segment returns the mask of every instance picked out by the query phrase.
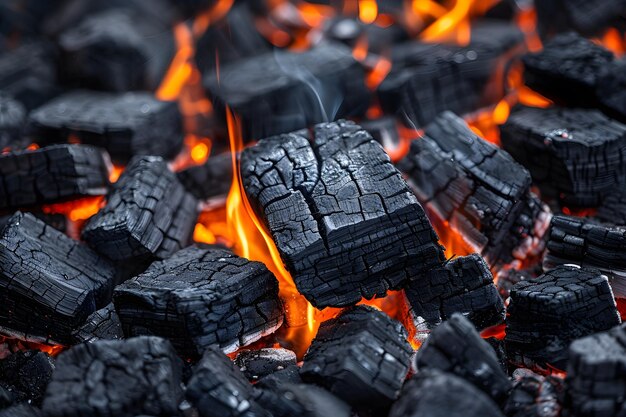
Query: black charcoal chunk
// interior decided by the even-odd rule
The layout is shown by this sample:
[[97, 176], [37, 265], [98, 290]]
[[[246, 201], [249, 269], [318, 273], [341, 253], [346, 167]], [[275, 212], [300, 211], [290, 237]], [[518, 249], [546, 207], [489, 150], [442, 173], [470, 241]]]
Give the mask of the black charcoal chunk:
[[609, 329], [621, 322], [607, 278], [597, 270], [580, 268], [573, 266], [560, 266], [539, 277], [518, 283], [511, 291], [505, 340], [507, 353], [513, 363], [531, 368], [544, 369], [555, 368], [564, 370], [568, 359], [568, 347], [573, 340], [601, 331]]
[[219, 75], [212, 71], [204, 77], [204, 84], [214, 103], [217, 117], [225, 120], [225, 106], [240, 116], [245, 139], [258, 139], [307, 127], [313, 124], [344, 117], [363, 115], [369, 104], [369, 93], [364, 83], [365, 76], [363, 68], [353, 57], [349, 48], [339, 44], [324, 44], [303, 52], [274, 51], [254, 57], [242, 59], [220, 67]]
[[275, 417], [347, 417], [352, 416], [351, 407], [343, 401], [323, 388], [313, 385], [298, 384], [290, 385], [285, 384], [275, 391], [265, 390], [258, 391], [256, 401]]
[[581, 417], [620, 416], [626, 415], [626, 325], [622, 325], [605, 332], [598, 333], [575, 341], [570, 346], [570, 359], [568, 363], [565, 390], [564, 406], [567, 412], [563, 415]]
[[207, 200], [213, 198], [226, 197], [232, 184], [232, 157], [230, 153], [224, 153], [215, 156], [211, 156], [204, 164], [190, 167], [177, 173], [178, 180], [182, 183], [186, 190], [199, 200]]
[[419, 203], [378, 143], [363, 129], [351, 122], [340, 121], [316, 126], [314, 143], [310, 143], [306, 133], [302, 131], [260, 140], [256, 146], [244, 150], [240, 159], [244, 187], [257, 214], [264, 219], [286, 266], [293, 276], [298, 290], [317, 308], [351, 306], [364, 297], [384, 296], [388, 290], [401, 288], [410, 279], [442, 262], [444, 258], [437, 236]]
[[43, 413], [39, 409], [27, 404], [20, 404], [5, 409], [0, 411], [0, 417], [42, 417]]
[[12, 354], [5, 359], [0, 361], [0, 386], [10, 392], [13, 398], [16, 403], [24, 403], [40, 405], [44, 395], [47, 386], [52, 376], [55, 367], [53, 359], [47, 353], [32, 351], [19, 351]]
[[485, 394], [468, 382], [452, 374], [434, 370], [420, 372], [407, 381], [399, 398], [392, 407], [389, 417], [466, 417], [470, 416], [493, 417], [504, 417], [496, 404]]
[[607, 195], [614, 193], [615, 188], [626, 183], [626, 126], [607, 117], [597, 110], [569, 109], [556, 107], [546, 108], [521, 107], [515, 109], [501, 129], [501, 139], [504, 149], [529, 170], [534, 184], [538, 185], [544, 197], [556, 199], [567, 205], [583, 207], [595, 206]]
[[158, 416], [171, 416], [178, 415], [178, 406], [183, 395], [181, 387], [182, 362], [176, 355], [170, 343], [157, 337], [139, 337], [121, 341], [101, 341], [77, 345], [60, 354], [57, 359], [56, 368], [51, 381], [47, 389], [42, 408], [46, 417], [79, 417], [96, 415], [100, 417], [132, 417], [142, 414]]
[[70, 343], [72, 330], [81, 325], [91, 313], [109, 303], [114, 283], [116, 270], [108, 261], [100, 257], [85, 245], [75, 241], [28, 213], [24, 214], [18, 212], [9, 220], [0, 238], [0, 325], [4, 331], [21, 338]]
[[602, 78], [598, 81], [596, 93], [598, 103], [600, 108], [608, 115], [622, 122], [626, 122], [626, 60], [622, 59], [613, 62]]
[[597, 208], [595, 215], [593, 217], [597, 220], [604, 223], [620, 226], [626, 226], [626, 189], [621, 189], [618, 191], [614, 190], [605, 197], [602, 202]]
[[226, 352], [232, 352], [241, 346], [245, 346], [274, 331], [282, 324], [284, 312], [278, 294], [278, 282], [272, 273], [262, 264], [234, 255], [230, 250], [213, 248], [205, 249], [191, 246], [176, 253], [166, 260], [154, 262], [145, 272], [115, 288], [114, 301], [125, 335], [153, 334], [169, 339], [181, 354], [198, 358], [207, 347], [217, 345]]
[[[67, 234], [71, 227], [69, 224], [69, 219], [65, 215], [61, 214], [50, 214], [38, 211], [31, 211], [30, 213], [37, 218], [45, 223], [62, 232]], [[6, 215], [0, 215], [0, 233], [3, 228], [9, 221], [13, 214], [8, 214]]]
[[255, 387], [264, 389], [275, 390], [284, 385], [293, 385], [302, 384], [302, 380], [300, 376], [300, 368], [296, 365], [290, 365], [261, 378], [255, 385]]
[[23, 129], [26, 119], [26, 111], [23, 105], [9, 96], [5, 94], [0, 93], [0, 152], [6, 148], [21, 147]]
[[[508, 372], [508, 359], [506, 353], [505, 344], [503, 339], [498, 339], [497, 337], [491, 336], [493, 337], [483, 338], [484, 341], [489, 344], [489, 345], [495, 354], [501, 369], [506, 375]], [[503, 332], [504, 335], [504, 329]]]
[[599, 36], [611, 25], [623, 26], [624, 18], [626, 14], [626, 2], [622, 0], [535, 0], [534, 4], [537, 10], [538, 20], [538, 29], [543, 37], [561, 31], [575, 30], [587, 36]]
[[389, 318], [385, 313], [368, 306], [356, 306], [345, 310], [336, 317], [322, 323], [305, 356], [301, 371], [301, 375], [304, 381], [321, 385], [340, 398], [359, 410], [366, 411], [386, 410], [397, 397], [409, 370], [409, 360], [413, 351], [407, 340], [407, 332], [400, 323]]
[[474, 326], [481, 330], [500, 323], [504, 321], [505, 311], [503, 302], [499, 295], [488, 266], [479, 254], [473, 254], [469, 256], [454, 258], [441, 267], [428, 271], [409, 283], [405, 290], [406, 297], [411, 307], [411, 312], [418, 327], [422, 324], [428, 329], [433, 328], [451, 317], [456, 313], [460, 313], [467, 317]]
[[97, 148], [85, 145], [54, 145], [31, 151], [29, 150], [11, 152], [4, 154], [0, 154], [0, 209], [14, 209], [27, 206], [58, 202], [72, 198], [105, 194], [109, 185], [108, 170], [102, 153]]
[[99, 253], [115, 261], [127, 261], [131, 260], [142, 261], [167, 258], [182, 248], [187, 246], [192, 236], [198, 211], [197, 202], [184, 188], [162, 158], [146, 156], [133, 158], [108, 195], [105, 207], [89, 220], [82, 232], [82, 238]]
[[238, 353], [236, 358], [235, 363], [249, 380], [256, 380], [272, 374], [279, 370], [285, 369], [292, 365], [296, 365], [297, 361], [296, 354], [291, 350], [280, 348], [265, 348], [257, 350], [243, 350]]
[[96, 311], [90, 315], [79, 329], [73, 333], [74, 343], [93, 342], [99, 340], [108, 340], [123, 339], [122, 327], [117, 313], [112, 302], [103, 308]]
[[14, 404], [15, 400], [12, 393], [0, 385], [0, 415], [4, 409], [9, 407]]
[[519, 368], [513, 372], [513, 389], [504, 407], [504, 411], [507, 417], [559, 417], [561, 410], [559, 399], [562, 394], [562, 380], [557, 377], [539, 375], [527, 369]]
[[528, 270], [518, 270], [514, 268], [504, 268], [499, 270], [497, 274], [497, 286], [499, 293], [503, 300], [508, 299], [511, 289], [519, 282], [530, 279], [537, 276]]
[[64, 94], [32, 112], [29, 116], [28, 127], [28, 135], [40, 143], [55, 143], [66, 142], [70, 136], [79, 141], [106, 149], [115, 163], [126, 164], [134, 155], [148, 155], [161, 156], [167, 159], [175, 156], [182, 149], [183, 139], [181, 114], [175, 102], [158, 100], [150, 93], [138, 92], [122, 93], [118, 94], [88, 91], [78, 91]]

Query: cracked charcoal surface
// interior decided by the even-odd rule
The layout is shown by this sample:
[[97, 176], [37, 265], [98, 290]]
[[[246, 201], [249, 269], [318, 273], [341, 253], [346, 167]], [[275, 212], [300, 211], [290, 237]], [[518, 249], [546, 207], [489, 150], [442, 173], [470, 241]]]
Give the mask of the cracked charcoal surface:
[[501, 129], [501, 139], [504, 149], [529, 170], [535, 183], [542, 190], [542, 196], [559, 199], [565, 204], [585, 207], [598, 205], [604, 196], [614, 193], [615, 189], [626, 182], [626, 126], [609, 118], [596, 110], [572, 109], [553, 107], [547, 109], [527, 107], [516, 108]]
[[1, 410], [0, 411], [0, 417], [42, 417], [43, 415], [39, 409], [29, 405], [25, 404], [20, 404]]
[[157, 337], [139, 337], [121, 341], [100, 341], [77, 345], [61, 353], [57, 358], [56, 369], [48, 386], [42, 408], [46, 417], [78, 417], [96, 415], [100, 417], [131, 417], [142, 414], [158, 416], [172, 416], [178, 414], [178, 406], [182, 396], [181, 384], [182, 362], [177, 356], [170, 343]]
[[385, 295], [387, 290], [401, 288], [409, 279], [441, 263], [444, 258], [437, 236], [423, 210], [379, 144], [366, 132], [352, 122], [341, 121], [315, 126], [315, 141], [310, 144], [305, 132], [301, 131], [261, 140], [253, 147], [244, 150], [240, 159], [244, 187], [257, 213], [265, 220], [285, 264], [294, 278], [298, 289], [316, 308], [350, 306], [362, 299]]
[[30, 114], [28, 121], [28, 135], [46, 143], [66, 142], [71, 134], [82, 142], [106, 149], [115, 163], [126, 164], [134, 155], [153, 155], [171, 159], [181, 150], [183, 142], [182, 123], [181, 115], [175, 102], [162, 101], [155, 98], [151, 93], [137, 92], [118, 94], [89, 91], [78, 91], [65, 94], [47, 103]]
[[405, 383], [400, 397], [393, 405], [389, 417], [466, 417], [470, 416], [493, 417], [504, 417], [496, 404], [485, 394], [468, 382], [452, 374], [435, 370], [421, 371]]
[[568, 363], [564, 404], [567, 411], [566, 416], [584, 417], [621, 416], [626, 414], [626, 325], [622, 324], [608, 331], [599, 333], [574, 341], [570, 347], [570, 359]]
[[561, 406], [559, 400], [562, 390], [562, 380], [555, 377], [538, 375], [531, 371], [523, 368], [518, 368], [513, 373], [513, 389], [504, 407], [504, 411], [507, 417], [559, 417], [561, 410]]
[[47, 386], [50, 380], [55, 367], [54, 361], [48, 354], [37, 351], [19, 351], [12, 354], [4, 360], [0, 360], [0, 387], [10, 391], [14, 401], [17, 403], [26, 403], [40, 406], [42, 400]]
[[[529, 190], [531, 182], [530, 174], [524, 167], [516, 163], [509, 154], [474, 134], [460, 117], [446, 111], [426, 127], [424, 138], [412, 142], [409, 153], [399, 164], [399, 169], [409, 177], [409, 182], [421, 203], [440, 218], [450, 223], [450, 227], [461, 234], [491, 265], [512, 260], [514, 251], [529, 237], [520, 232], [517, 223], [521, 213], [534, 212], [530, 206], [535, 204]], [[534, 238], [542, 238], [539, 232]]]
[[348, 417], [353, 415], [350, 406], [329, 392], [322, 388], [314, 385], [296, 384], [292, 385], [281, 385], [279, 390], [259, 390], [256, 401], [260, 404], [275, 417], [290, 417], [294, 416], [303, 417]]
[[[70, 220], [66, 216], [62, 214], [50, 214], [36, 211], [30, 213], [37, 218], [45, 223], [62, 232], [67, 234], [69, 228], [69, 224]], [[5, 215], [0, 215], [0, 233], [3, 228], [8, 222], [13, 215], [13, 213]]]
[[90, 219], [83, 230], [82, 237], [95, 250], [113, 260], [117, 261], [165, 259], [189, 244], [192, 235], [197, 215], [197, 202], [178, 181], [174, 173], [170, 171], [165, 161], [159, 157], [134, 157], [113, 187], [107, 198], [106, 206]]
[[597, 268], [609, 276], [612, 289], [617, 297], [626, 297], [626, 256], [625, 252], [626, 244], [626, 228], [600, 224], [593, 221], [582, 218], [558, 215], [552, 219], [547, 246], [548, 250], [543, 262], [544, 268], [549, 269], [562, 264], [574, 264], [586, 267]]
[[7, 147], [9, 148], [20, 147], [22, 140], [22, 133], [26, 118], [26, 111], [23, 105], [19, 102], [6, 94], [0, 93], [0, 151]]
[[70, 343], [71, 331], [81, 325], [92, 312], [110, 302], [116, 272], [113, 266], [86, 246], [75, 241], [27, 213], [23, 214], [18, 212], [10, 220], [0, 238], [0, 325], [4, 330], [21, 338], [41, 340], [49, 339], [63, 343]]
[[109, 185], [108, 172], [102, 153], [97, 148], [84, 145], [55, 145], [31, 151], [18, 151], [0, 155], [0, 209], [15, 209], [26, 206], [57, 202], [73, 198], [105, 194]]
[[112, 302], [103, 308], [96, 311], [90, 315], [79, 329], [73, 333], [74, 343], [92, 342], [99, 340], [106, 340], [123, 339], [122, 327], [117, 313]]
[[243, 350], [238, 353], [236, 358], [235, 363], [249, 380], [256, 380], [272, 374], [277, 371], [284, 369], [292, 365], [296, 365], [297, 361], [296, 354], [291, 350], [280, 348], [265, 348], [257, 350]]
[[262, 263], [251, 261], [233, 254], [229, 249], [203, 249], [191, 246], [178, 252], [166, 260], [154, 262], [145, 272], [117, 287], [114, 292], [114, 303], [126, 335], [154, 334], [169, 339], [181, 354], [194, 357], [199, 357], [208, 346], [217, 345], [226, 352], [232, 352], [241, 346], [245, 346], [274, 331], [282, 324], [284, 312], [278, 294], [278, 282], [274, 276]]
[[303, 128], [330, 119], [324, 108], [337, 108], [331, 117], [338, 118], [362, 115], [367, 110], [370, 94], [365, 85], [365, 77], [363, 68], [353, 57], [349, 48], [340, 44], [328, 43], [300, 53], [284, 51], [272, 51], [255, 57], [245, 58], [223, 66], [218, 77], [215, 71], [208, 72], [204, 79], [204, 84], [214, 103], [217, 117], [224, 119], [226, 105], [241, 118], [244, 138], [258, 139]]
[[223, 197], [227, 195], [232, 183], [232, 157], [230, 153], [224, 153], [215, 156], [211, 156], [204, 164], [190, 167], [177, 173], [177, 177], [187, 190], [199, 200], [205, 200], [216, 197]]
[[602, 110], [609, 115], [623, 122], [626, 122], [626, 60], [622, 59], [613, 62], [604, 76], [597, 82], [596, 96]]
[[442, 322], [448, 319], [455, 313], [461, 313], [465, 316], [480, 330], [503, 322], [505, 314], [504, 304], [498, 293], [488, 266], [479, 254], [473, 254], [468, 256], [455, 258], [447, 262], [444, 266], [428, 271], [409, 283], [405, 290], [405, 294], [417, 323], [423, 323], [427, 329], [433, 328]]
[[597, 332], [610, 329], [620, 323], [619, 316], [607, 278], [595, 269], [578, 268], [573, 266], [560, 266], [537, 278], [521, 282], [515, 285], [510, 294], [505, 342], [509, 359], [514, 363], [528, 367], [545, 368], [549, 365], [558, 369], [564, 369], [568, 358], [568, 347], [573, 340]]
[[322, 323], [304, 358], [304, 362], [301, 369], [301, 375], [304, 381], [314, 383], [322, 386], [357, 409], [368, 411], [380, 411], [389, 407], [396, 398], [409, 369], [409, 361], [413, 350], [406, 340], [407, 332], [399, 322], [391, 319], [384, 313], [371, 307], [363, 306], [356, 306], [345, 310], [338, 316]]
[[495, 401], [499, 403], [504, 401], [511, 387], [510, 381], [501, 367], [495, 352], [489, 344], [481, 338], [473, 324], [460, 314], [454, 314], [451, 318], [437, 327], [429, 336], [417, 352], [414, 361], [417, 371], [428, 369], [437, 369], [444, 372], [452, 373], [470, 382], [488, 395]]
[[270, 412], [263, 409], [255, 400], [256, 391], [243, 374], [219, 348], [214, 346], [207, 349], [202, 358], [194, 368], [194, 372], [187, 386], [186, 395], [187, 400], [196, 407], [201, 417], [274, 417]]

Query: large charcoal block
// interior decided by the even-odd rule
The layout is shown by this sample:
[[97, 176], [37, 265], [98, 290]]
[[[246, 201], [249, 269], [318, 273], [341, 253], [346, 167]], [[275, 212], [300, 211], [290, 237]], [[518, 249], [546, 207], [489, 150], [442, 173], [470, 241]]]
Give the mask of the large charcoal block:
[[[72, 227], [69, 225], [70, 221], [66, 216], [62, 214], [49, 214], [37, 211], [31, 211], [30, 213], [37, 218], [45, 223], [62, 232], [68, 234], [68, 230]], [[0, 233], [3, 228], [9, 221], [14, 213], [4, 215], [0, 215]]]
[[42, 408], [47, 417], [79, 417], [96, 415], [102, 417], [133, 417], [137, 415], [172, 416], [178, 414], [178, 406], [182, 396], [181, 384], [182, 374], [182, 361], [178, 358], [169, 342], [156, 337], [140, 337], [121, 341], [101, 341], [77, 345], [60, 354], [57, 360], [55, 372], [47, 389]]
[[383, 296], [388, 290], [401, 288], [409, 279], [443, 262], [443, 253], [435, 233], [421, 206], [378, 143], [363, 129], [351, 122], [341, 121], [316, 126], [312, 145], [304, 131], [263, 139], [255, 146], [244, 150], [241, 159], [241, 168], [245, 190], [256, 211], [265, 221], [287, 268], [291, 272], [298, 290], [317, 308], [354, 305], [363, 297]]
[[54, 145], [32, 151], [28, 150], [11, 152], [0, 155], [0, 209], [13, 209], [27, 206], [58, 202], [64, 200], [86, 196], [102, 195], [106, 193], [109, 183], [107, 166], [103, 155], [97, 148], [85, 145]]
[[501, 129], [501, 138], [504, 149], [529, 170], [535, 183], [540, 187], [543, 196], [560, 200], [565, 204], [585, 207], [597, 205], [603, 197], [614, 192], [616, 187], [626, 183], [626, 126], [609, 118], [596, 110], [572, 109], [553, 107], [545, 109], [528, 107], [516, 108]]
[[291, 417], [295, 416], [302, 417], [348, 417], [353, 415], [350, 406], [323, 388], [314, 385], [298, 384], [282, 384], [277, 389], [273, 390], [264, 389], [257, 393], [256, 401], [272, 414], [273, 417]]
[[620, 319], [607, 278], [595, 269], [583, 269], [572, 266], [560, 266], [537, 278], [523, 281], [515, 285], [510, 294], [505, 342], [508, 356], [512, 362], [530, 367], [545, 368], [549, 366], [564, 369], [568, 359], [568, 347], [573, 340], [600, 331], [607, 330], [620, 323]]
[[6, 94], [0, 93], [0, 152], [7, 148], [19, 147], [22, 138], [22, 134], [26, 119], [26, 111], [23, 105]]
[[188, 244], [195, 225], [197, 214], [197, 201], [184, 188], [161, 157], [134, 157], [107, 197], [106, 206], [88, 221], [82, 233], [83, 239], [98, 252], [116, 261], [165, 259]]
[[205, 200], [220, 197], [226, 197], [232, 184], [232, 176], [233, 172], [232, 165], [232, 157], [230, 153], [223, 153], [209, 158], [204, 164], [188, 168], [177, 173], [177, 177], [187, 190], [199, 200]]
[[326, 321], [321, 324], [317, 334], [306, 354], [301, 370], [301, 376], [306, 381], [315, 383], [328, 389], [332, 393], [358, 409], [368, 411], [387, 409], [397, 397], [409, 369], [409, 362], [412, 350], [406, 339], [407, 333], [401, 324], [391, 319], [384, 313], [371, 307], [363, 306], [356, 306], [345, 310], [337, 317]]
[[365, 76], [363, 68], [353, 57], [349, 48], [339, 44], [325, 44], [300, 53], [284, 51], [275, 51], [254, 57], [242, 59], [221, 67], [219, 73], [211, 72], [205, 76], [204, 83], [215, 105], [218, 117], [225, 118], [225, 107], [227, 106], [241, 117], [245, 138], [256, 139], [307, 127], [313, 124], [344, 117], [357, 116], [365, 112], [369, 104], [369, 93], [364, 83]]
[[114, 162], [125, 164], [135, 155], [153, 155], [171, 159], [180, 151], [183, 142], [182, 119], [176, 103], [158, 100], [149, 93], [137, 92], [118, 94], [87, 91], [78, 91], [65, 94], [39, 108], [30, 114], [27, 129], [29, 135], [39, 143], [53, 143], [66, 142], [71, 135], [82, 143], [90, 144], [106, 149], [111, 156]]
[[433, 328], [456, 313], [460, 313], [466, 316], [477, 328], [482, 329], [504, 322], [505, 311], [503, 302], [499, 295], [489, 268], [480, 255], [473, 254], [451, 260], [441, 267], [428, 271], [409, 283], [405, 290], [406, 297], [411, 307], [411, 311], [417, 323], [423, 323], [427, 329]]
[[207, 347], [215, 344], [227, 352], [232, 352], [272, 332], [282, 324], [284, 314], [278, 294], [278, 282], [271, 272], [262, 264], [236, 256], [230, 250], [213, 248], [205, 249], [191, 246], [178, 252], [166, 260], [154, 262], [145, 272], [115, 288], [114, 303], [126, 335], [153, 334], [168, 338], [180, 353], [187, 356], [199, 357]]
[[88, 315], [109, 302], [115, 278], [115, 270], [111, 264], [84, 245], [73, 240], [29, 214], [16, 213], [9, 221], [0, 238], [0, 324], [5, 331], [28, 339], [47, 340], [69, 343], [71, 331], [81, 325]]
[[559, 31], [568, 31], [573, 29], [587, 36], [599, 36], [610, 26], [622, 26], [626, 12], [626, 2], [622, 0], [535, 0], [534, 4], [537, 10], [538, 18], [538, 28], [542, 35], [549, 35]]
[[560, 399], [563, 387], [563, 380], [557, 377], [539, 375], [527, 369], [519, 368], [513, 372], [513, 388], [507, 401], [504, 407], [505, 414], [509, 417], [559, 417], [561, 410]]
[[567, 411], [566, 416], [586, 417], [619, 416], [626, 414], [626, 404], [624, 400], [626, 396], [626, 325], [622, 325], [605, 332], [598, 333], [575, 341], [570, 346], [570, 359], [568, 363], [565, 390], [564, 406]]
[[83, 325], [73, 333], [73, 338], [76, 343], [91, 342], [99, 340], [111, 340], [123, 338], [122, 326], [120, 322], [119, 317], [112, 303], [94, 312], [88, 317]]
[[12, 354], [5, 359], [0, 361], [0, 387], [9, 390], [13, 398], [16, 403], [28, 402], [29, 404], [40, 405], [44, 395], [47, 386], [52, 376], [55, 366], [54, 361], [48, 354], [37, 351], [19, 351]]

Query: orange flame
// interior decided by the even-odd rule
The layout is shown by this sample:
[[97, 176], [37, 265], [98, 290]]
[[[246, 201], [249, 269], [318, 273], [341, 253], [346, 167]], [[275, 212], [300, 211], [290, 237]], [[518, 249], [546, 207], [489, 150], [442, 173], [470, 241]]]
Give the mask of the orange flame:
[[359, 19], [364, 23], [369, 24], [374, 23], [378, 15], [378, 3], [374, 0], [359, 0]]
[[94, 197], [87, 197], [63, 203], [57, 203], [42, 206], [42, 211], [47, 214], [62, 214], [69, 218], [72, 221], [77, 221], [86, 220], [97, 213], [104, 203], [104, 196], [96, 196]]

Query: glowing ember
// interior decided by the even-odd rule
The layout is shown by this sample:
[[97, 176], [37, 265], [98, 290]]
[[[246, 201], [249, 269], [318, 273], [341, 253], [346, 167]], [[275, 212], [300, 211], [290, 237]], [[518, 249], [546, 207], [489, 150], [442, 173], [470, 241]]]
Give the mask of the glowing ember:
[[50, 204], [42, 206], [42, 212], [49, 214], [62, 214], [69, 218], [72, 221], [79, 221], [86, 220], [97, 213], [104, 203], [104, 196], [96, 196], [94, 197], [88, 197], [63, 203]]
[[369, 24], [373, 23], [376, 19], [378, 14], [378, 6], [376, 0], [359, 0], [359, 19], [364, 23]]

